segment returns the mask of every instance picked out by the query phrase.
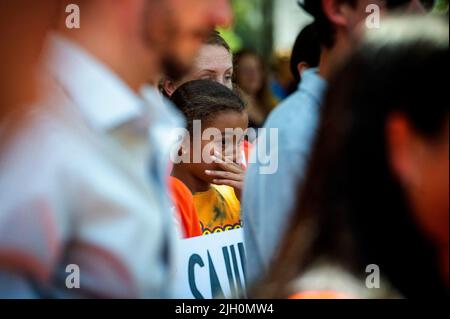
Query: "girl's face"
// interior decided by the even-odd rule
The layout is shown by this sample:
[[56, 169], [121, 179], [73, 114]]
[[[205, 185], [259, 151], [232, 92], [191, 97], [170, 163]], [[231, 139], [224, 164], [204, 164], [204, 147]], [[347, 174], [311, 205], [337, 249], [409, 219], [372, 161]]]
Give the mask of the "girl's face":
[[[243, 150], [242, 146], [248, 126], [248, 116], [245, 112], [225, 111], [217, 114], [212, 120], [202, 122], [202, 134], [203, 136], [201, 144], [202, 156], [202, 163], [193, 163], [191, 172], [198, 178], [206, 182], [211, 183], [214, 178], [205, 174], [205, 170], [221, 170], [219, 166], [211, 159], [215, 152], [220, 154], [223, 160], [229, 160], [239, 164], [242, 163]], [[193, 154], [193, 145], [191, 145], [191, 154]]]

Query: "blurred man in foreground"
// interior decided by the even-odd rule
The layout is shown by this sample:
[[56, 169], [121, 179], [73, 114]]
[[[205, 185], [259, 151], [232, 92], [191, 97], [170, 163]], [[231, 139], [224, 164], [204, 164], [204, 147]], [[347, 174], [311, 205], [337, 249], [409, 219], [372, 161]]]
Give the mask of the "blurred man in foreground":
[[154, 298], [169, 297], [174, 233], [167, 195], [166, 178], [170, 138], [162, 139], [172, 127], [180, 124], [179, 116], [159, 100], [151, 90], [146, 90], [144, 84], [155, 75], [164, 72], [174, 78], [180, 77], [189, 67], [205, 37], [216, 25], [229, 23], [231, 16], [228, 0], [116, 0], [77, 0], [81, 15], [81, 28], [66, 29], [65, 1], [59, 10], [61, 16], [58, 31], [50, 35], [44, 61], [43, 89], [48, 93], [28, 114], [23, 114], [23, 128], [10, 138], [0, 157], [0, 297], [135, 297]]

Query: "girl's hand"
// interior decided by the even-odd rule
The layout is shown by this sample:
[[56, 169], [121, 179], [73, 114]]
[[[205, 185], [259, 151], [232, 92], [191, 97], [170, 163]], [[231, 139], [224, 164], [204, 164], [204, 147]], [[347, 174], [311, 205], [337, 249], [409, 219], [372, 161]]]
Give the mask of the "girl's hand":
[[206, 170], [205, 173], [206, 175], [214, 177], [213, 183], [217, 185], [226, 185], [234, 188], [235, 193], [236, 197], [240, 200], [243, 187], [244, 178], [245, 172], [244, 168], [240, 165], [231, 161], [227, 160], [223, 160], [219, 153], [215, 152], [215, 156], [212, 157], [215, 163], [217, 163], [223, 170], [217, 171]]

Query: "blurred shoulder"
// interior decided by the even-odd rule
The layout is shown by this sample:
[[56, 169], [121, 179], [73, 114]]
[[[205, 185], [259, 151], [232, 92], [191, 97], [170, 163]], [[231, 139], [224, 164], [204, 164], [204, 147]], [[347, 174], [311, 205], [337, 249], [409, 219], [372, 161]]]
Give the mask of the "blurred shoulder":
[[20, 123], [13, 123], [19, 127], [3, 144], [0, 156], [0, 166], [1, 184], [20, 184], [26, 181], [27, 185], [36, 184], [43, 186], [43, 184], [60, 177], [62, 172], [76, 172], [90, 154], [88, 145], [90, 137], [86, 134], [80, 134], [83, 130], [83, 124], [78, 114], [71, 112], [69, 107], [71, 103], [59, 89], [52, 84], [46, 83], [46, 85], [50, 85], [52, 94], [47, 95], [34, 104], [27, 107], [27, 111], [20, 117]]
[[[296, 299], [393, 299], [402, 298], [384, 278], [380, 278], [380, 283], [379, 288], [369, 289], [365, 283], [365, 278], [356, 276], [337, 264], [325, 261], [322, 261], [315, 264], [301, 276], [294, 280], [290, 289], [292, 292], [291, 298]], [[363, 269], [362, 274], [366, 274]]]

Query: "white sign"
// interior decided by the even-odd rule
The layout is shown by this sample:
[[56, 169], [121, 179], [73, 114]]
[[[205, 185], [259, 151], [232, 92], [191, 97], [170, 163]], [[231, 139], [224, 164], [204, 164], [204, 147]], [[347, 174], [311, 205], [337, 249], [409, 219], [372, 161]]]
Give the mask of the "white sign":
[[209, 235], [182, 240], [175, 280], [175, 298], [191, 299], [236, 298], [245, 297], [246, 278], [245, 269], [245, 253], [243, 241], [243, 229], [237, 229]]

